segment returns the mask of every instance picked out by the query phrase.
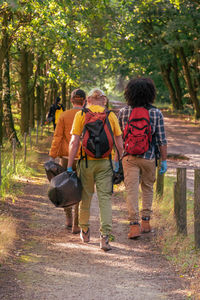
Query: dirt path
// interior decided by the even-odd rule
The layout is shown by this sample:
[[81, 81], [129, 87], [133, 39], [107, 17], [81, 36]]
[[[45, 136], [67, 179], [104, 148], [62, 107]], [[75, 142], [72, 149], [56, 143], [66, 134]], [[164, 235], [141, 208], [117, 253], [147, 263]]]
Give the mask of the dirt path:
[[[113, 231], [116, 240], [112, 243], [113, 250], [108, 253], [102, 252], [99, 248], [99, 228], [98, 205], [96, 197], [93, 198], [91, 214], [91, 243], [82, 245], [79, 235], [73, 235], [64, 226], [64, 214], [62, 209], [56, 209], [49, 201], [47, 197], [48, 183], [43, 170], [43, 164], [47, 159], [46, 154], [41, 154], [40, 161], [41, 175], [28, 181], [25, 186], [24, 195], [17, 198], [14, 204], [8, 203], [9, 208], [17, 220], [19, 238], [16, 244], [16, 248], [7, 262], [0, 266], [0, 299], [7, 300], [47, 300], [56, 299], [60, 300], [67, 299], [102, 300], [107, 299], [111, 300], [168, 299], [187, 299], [189, 284], [184, 279], [180, 277], [160, 253], [153, 243], [153, 233], [144, 235], [138, 240], [127, 240], [128, 227], [126, 207], [122, 193], [113, 196]], [[174, 136], [173, 124], [178, 121], [168, 117], [166, 121], [170, 151], [178, 153], [182, 146], [180, 132]], [[190, 155], [195, 163], [195, 157], [199, 157], [200, 153], [186, 148], [187, 140], [185, 139], [185, 154]], [[189, 144], [200, 145], [195, 136]], [[180, 139], [180, 143], [175, 147], [173, 141]]]

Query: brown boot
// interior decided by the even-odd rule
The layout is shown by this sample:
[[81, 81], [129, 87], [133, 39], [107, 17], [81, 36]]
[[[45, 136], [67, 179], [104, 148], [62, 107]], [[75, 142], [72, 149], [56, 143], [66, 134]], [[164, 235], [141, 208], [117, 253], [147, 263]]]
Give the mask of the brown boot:
[[150, 220], [147, 216], [147, 218], [142, 218], [141, 225], [141, 232], [143, 233], [147, 233], [151, 232]]
[[131, 239], [137, 238], [141, 236], [141, 232], [139, 223], [134, 223], [132, 224], [134, 225], [130, 224], [130, 229], [128, 234], [128, 238]]

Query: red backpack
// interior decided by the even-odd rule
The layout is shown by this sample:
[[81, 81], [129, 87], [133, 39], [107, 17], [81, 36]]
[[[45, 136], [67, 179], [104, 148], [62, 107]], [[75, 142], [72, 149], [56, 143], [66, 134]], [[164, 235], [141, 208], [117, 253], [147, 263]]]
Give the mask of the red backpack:
[[85, 108], [81, 111], [85, 112], [85, 122], [83, 131], [82, 146], [87, 156], [88, 155], [94, 158], [101, 158], [108, 157], [111, 153], [113, 146], [114, 141], [113, 134], [108, 118], [110, 111], [106, 110], [106, 109], [102, 112], [93, 112], [87, 108]]
[[149, 148], [149, 146], [152, 140], [151, 129], [149, 114], [148, 109], [147, 109], [143, 107], [135, 107], [134, 109], [133, 107], [131, 114], [127, 123], [124, 130], [123, 135], [124, 144], [125, 152], [132, 155], [137, 155], [144, 154]]

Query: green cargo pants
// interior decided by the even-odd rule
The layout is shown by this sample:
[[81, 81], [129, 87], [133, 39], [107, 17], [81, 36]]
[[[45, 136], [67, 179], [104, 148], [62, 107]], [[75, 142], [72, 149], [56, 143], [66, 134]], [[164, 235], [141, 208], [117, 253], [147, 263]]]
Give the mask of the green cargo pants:
[[89, 227], [90, 209], [91, 202], [94, 191], [94, 186], [96, 183], [96, 187], [99, 205], [100, 215], [100, 230], [101, 234], [106, 235], [110, 233], [112, 228], [112, 205], [111, 201], [112, 191], [112, 171], [110, 161], [106, 159], [101, 159], [97, 160], [88, 160], [88, 165], [87, 169], [85, 160], [81, 160], [78, 170], [79, 175], [83, 186], [82, 196], [79, 208], [79, 226], [86, 232]]

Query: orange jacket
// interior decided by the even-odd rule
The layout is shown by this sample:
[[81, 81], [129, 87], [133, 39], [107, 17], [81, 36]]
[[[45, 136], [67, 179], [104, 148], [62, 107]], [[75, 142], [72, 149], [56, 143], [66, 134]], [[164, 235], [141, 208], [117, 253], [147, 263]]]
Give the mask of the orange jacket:
[[62, 113], [60, 115], [54, 134], [49, 155], [54, 158], [58, 157], [67, 156], [68, 156], [69, 152], [68, 153], [69, 144], [71, 137], [70, 133], [73, 122], [75, 115], [80, 109], [72, 108], [72, 109], [65, 111]]

